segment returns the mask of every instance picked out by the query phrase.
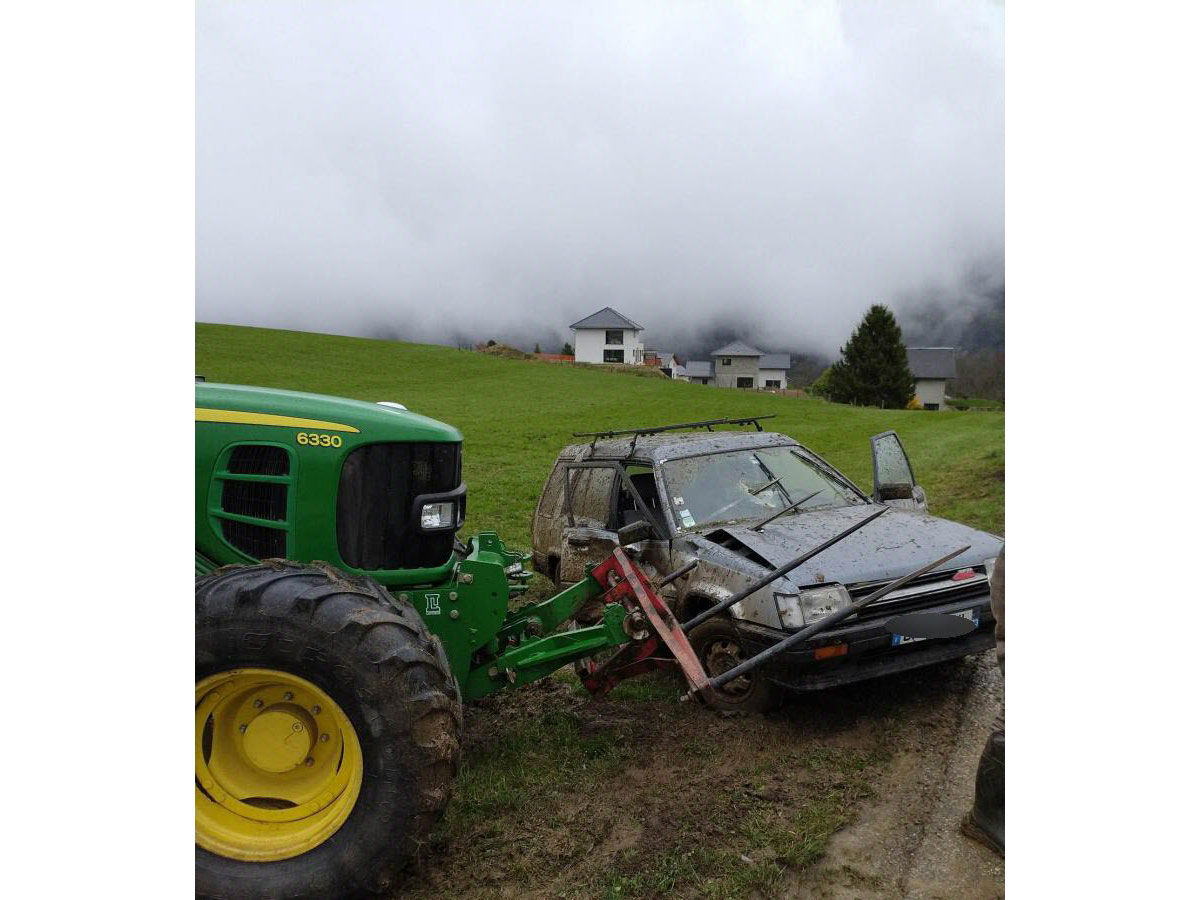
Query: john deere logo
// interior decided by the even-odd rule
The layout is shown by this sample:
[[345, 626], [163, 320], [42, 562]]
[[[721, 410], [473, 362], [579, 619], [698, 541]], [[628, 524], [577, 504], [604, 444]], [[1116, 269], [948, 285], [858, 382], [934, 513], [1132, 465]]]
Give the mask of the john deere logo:
[[435, 593], [427, 594], [425, 596], [427, 604], [426, 615], [440, 615], [440, 608], [439, 603], [440, 595]]

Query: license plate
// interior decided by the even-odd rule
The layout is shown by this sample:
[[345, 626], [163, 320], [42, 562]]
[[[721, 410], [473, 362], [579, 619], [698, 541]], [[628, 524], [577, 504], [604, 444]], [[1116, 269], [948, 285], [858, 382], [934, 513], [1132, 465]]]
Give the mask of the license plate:
[[[979, 612], [975, 609], [968, 609], [948, 614], [958, 617], [970, 620], [976, 628], [979, 624]], [[920, 637], [913, 637], [898, 635], [892, 635], [891, 646], [896, 646], [918, 642], [927, 639]]]

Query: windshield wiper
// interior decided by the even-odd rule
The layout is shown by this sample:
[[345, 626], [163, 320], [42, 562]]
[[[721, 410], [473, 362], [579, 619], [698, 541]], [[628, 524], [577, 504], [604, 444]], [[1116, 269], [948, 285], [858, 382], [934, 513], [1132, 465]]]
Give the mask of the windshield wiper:
[[815, 491], [774, 513], [751, 527], [752, 531], [761, 531], [763, 527], [784, 514], [806, 502], [818, 494], [822, 493], [824, 489], [819, 489]]
[[755, 496], [773, 485], [777, 485], [779, 490], [782, 495], [786, 503], [791, 501], [790, 495], [785, 487], [781, 483], [782, 475], [778, 476], [773, 476], [773, 472], [763, 459], [756, 453], [752, 453], [753, 458], [770, 478], [772, 479], [759, 488], [749, 491], [752, 496]]
[[771, 486], [779, 484], [781, 480], [781, 476], [774, 478], [760, 486], [754, 488], [749, 491], [750, 495], [755, 496], [771, 487]]

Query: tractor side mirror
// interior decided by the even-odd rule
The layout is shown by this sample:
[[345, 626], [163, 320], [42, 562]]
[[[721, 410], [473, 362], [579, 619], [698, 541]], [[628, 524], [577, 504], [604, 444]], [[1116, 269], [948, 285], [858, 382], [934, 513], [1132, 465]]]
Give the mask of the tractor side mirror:
[[619, 547], [625, 547], [654, 537], [654, 531], [650, 523], [640, 520], [621, 527], [617, 533]]

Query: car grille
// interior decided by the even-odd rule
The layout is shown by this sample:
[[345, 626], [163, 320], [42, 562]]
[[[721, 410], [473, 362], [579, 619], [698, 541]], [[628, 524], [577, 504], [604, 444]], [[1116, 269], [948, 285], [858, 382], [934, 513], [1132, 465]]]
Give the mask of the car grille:
[[[976, 577], [959, 581], [952, 580], [951, 576], [958, 571], [929, 573], [916, 579], [859, 612], [853, 619], [863, 621], [885, 616], [890, 617], [902, 613], [989, 595], [989, 587], [984, 566], [972, 567]], [[888, 580], [859, 583], [847, 586], [853, 601], [858, 601], [887, 584]]]

